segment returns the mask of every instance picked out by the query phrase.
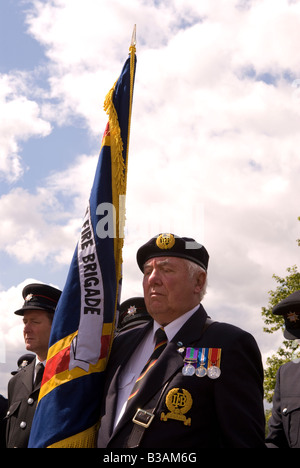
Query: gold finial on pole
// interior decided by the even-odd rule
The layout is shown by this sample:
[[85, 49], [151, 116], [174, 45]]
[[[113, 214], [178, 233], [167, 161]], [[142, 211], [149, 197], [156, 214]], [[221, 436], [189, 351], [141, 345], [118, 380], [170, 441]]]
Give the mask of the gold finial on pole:
[[131, 46], [129, 47], [134, 47], [135, 49], [136, 43], [136, 25], [134, 25], [134, 27], [131, 40]]

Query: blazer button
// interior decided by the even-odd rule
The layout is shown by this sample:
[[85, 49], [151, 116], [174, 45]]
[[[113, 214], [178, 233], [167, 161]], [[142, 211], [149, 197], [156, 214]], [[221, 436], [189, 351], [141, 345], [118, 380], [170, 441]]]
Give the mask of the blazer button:
[[35, 402], [34, 401], [33, 398], [29, 398], [27, 401], [28, 404], [31, 405]]
[[285, 415], [287, 412], [287, 408], [284, 408], [282, 411], [283, 414]]
[[22, 421], [20, 424], [20, 428], [23, 429], [25, 429], [27, 425], [25, 421]]

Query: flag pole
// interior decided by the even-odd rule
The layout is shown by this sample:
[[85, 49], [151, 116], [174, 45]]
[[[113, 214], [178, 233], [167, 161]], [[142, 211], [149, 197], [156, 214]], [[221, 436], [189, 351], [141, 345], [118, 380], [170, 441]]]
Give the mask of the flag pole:
[[131, 47], [135, 47], [136, 45], [136, 25], [134, 25], [134, 27], [132, 35], [131, 43]]
[[[125, 209], [126, 180], [128, 161], [128, 145], [136, 60], [135, 53], [136, 29], [134, 28], [130, 48], [130, 53], [116, 82], [105, 98], [104, 109], [108, 115], [108, 121], [102, 142], [94, 180], [79, 238], [75, 248], [66, 283], [56, 310], [51, 332], [46, 365], [30, 435], [29, 446], [37, 448], [48, 447], [95, 447], [99, 421], [99, 402], [103, 396], [106, 366], [114, 334], [116, 311], [121, 290], [123, 237], [118, 233], [104, 229], [103, 219], [109, 221], [110, 227], [119, 226], [119, 199], [123, 201]], [[102, 206], [114, 207], [111, 216], [102, 217]]]

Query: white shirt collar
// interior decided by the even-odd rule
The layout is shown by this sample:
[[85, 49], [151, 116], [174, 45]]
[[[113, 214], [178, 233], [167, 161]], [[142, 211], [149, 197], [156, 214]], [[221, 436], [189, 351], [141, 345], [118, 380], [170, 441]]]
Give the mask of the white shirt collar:
[[45, 368], [46, 364], [46, 360], [44, 361], [40, 361], [36, 355], [35, 364], [34, 371], [33, 380], [34, 382], [36, 377], [37, 371], [37, 365], [41, 363], [42, 364], [43, 364]]
[[[169, 343], [172, 339], [188, 319], [198, 310], [199, 306], [199, 304], [196, 306], [191, 310], [182, 315], [164, 327], [165, 332], [167, 336]], [[157, 329], [161, 327], [159, 323], [154, 320], [153, 325], [153, 339], [154, 341], [154, 336]]]
[[41, 363], [42, 364], [43, 364], [45, 368], [46, 364], [46, 360], [42, 361], [39, 360], [37, 356], [36, 355], [36, 359], [35, 366], [36, 366]]

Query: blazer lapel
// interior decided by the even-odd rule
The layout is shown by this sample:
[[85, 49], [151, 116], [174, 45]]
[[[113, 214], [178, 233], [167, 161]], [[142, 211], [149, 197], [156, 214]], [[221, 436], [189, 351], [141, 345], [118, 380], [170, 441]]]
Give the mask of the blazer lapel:
[[107, 379], [109, 383], [109, 389], [107, 393], [106, 402], [106, 410], [108, 414], [112, 415], [110, 419], [110, 424], [109, 433], [112, 434], [113, 428], [114, 417], [116, 406], [116, 401], [118, 393], [118, 381], [120, 373], [134, 352], [134, 351], [137, 346], [141, 341], [147, 332], [151, 329], [152, 325], [152, 320], [146, 326], [132, 330], [130, 336], [130, 340], [123, 340], [119, 347], [117, 341], [117, 345], [116, 353], [112, 353], [111, 358], [109, 369], [109, 375], [107, 375]]
[[194, 342], [197, 342], [202, 334], [206, 320], [208, 317], [206, 312], [201, 303], [199, 308], [190, 318], [183, 326], [178, 332], [173, 339], [172, 342], [181, 343], [183, 347], [192, 346]]
[[25, 386], [30, 393], [33, 391], [33, 379], [35, 364], [35, 358], [33, 361], [22, 370], [22, 374], [20, 376], [22, 380], [23, 385]]

